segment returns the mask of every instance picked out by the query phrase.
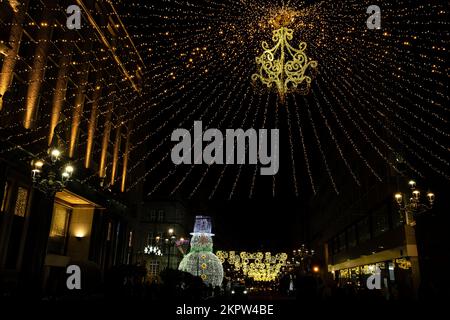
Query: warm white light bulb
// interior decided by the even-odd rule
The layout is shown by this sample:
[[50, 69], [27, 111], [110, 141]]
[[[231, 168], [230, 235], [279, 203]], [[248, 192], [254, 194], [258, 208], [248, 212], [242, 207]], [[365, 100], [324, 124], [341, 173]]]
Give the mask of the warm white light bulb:
[[59, 160], [59, 158], [61, 154], [61, 152], [57, 149], [53, 149], [51, 152], [52, 161], [54, 162], [55, 161]]
[[36, 169], [40, 169], [42, 168], [44, 164], [42, 160], [37, 160], [34, 164], [34, 165]]
[[72, 165], [67, 165], [65, 168], [65, 172], [69, 173], [67, 174], [72, 174], [74, 171], [74, 169]]

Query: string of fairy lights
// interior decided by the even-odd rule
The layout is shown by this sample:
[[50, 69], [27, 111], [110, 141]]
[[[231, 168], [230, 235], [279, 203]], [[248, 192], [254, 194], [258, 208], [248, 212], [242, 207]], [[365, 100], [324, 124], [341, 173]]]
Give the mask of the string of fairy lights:
[[[278, 253], [274, 254], [270, 252], [249, 252], [241, 251], [243, 252], [229, 251], [217, 251], [216, 255], [221, 263], [228, 265], [233, 269], [233, 272], [241, 273], [243, 276], [256, 281], [270, 282], [278, 279], [281, 273], [283, 267], [287, 266], [288, 254], [286, 253]], [[231, 269], [227, 272], [231, 274]]]
[[[291, 165], [295, 195], [299, 194], [296, 165], [300, 157], [296, 156], [300, 149], [312, 190], [316, 191], [313, 168], [309, 164], [310, 153], [315, 151], [314, 145], [310, 148], [304, 137], [307, 132], [302, 121], [309, 120], [317, 148], [334, 190], [339, 192], [321, 141], [329, 138], [335, 144], [340, 158], [357, 184], [361, 182], [353, 163], [353, 158], [359, 159], [365, 167], [379, 182], [383, 178], [373, 165], [373, 159], [353, 136], [353, 130], [357, 130], [379, 158], [395, 169], [395, 165], [382, 149], [386, 148], [393, 153], [398, 147], [392, 146], [397, 143], [404, 149], [410, 152], [409, 141], [417, 146], [419, 140], [400, 127], [409, 124], [410, 116], [439, 133], [445, 133], [440, 127], [446, 123], [443, 102], [435, 101], [436, 105], [442, 107], [440, 111], [430, 104], [426, 97], [435, 94], [435, 88], [421, 86], [416, 80], [440, 85], [439, 95], [445, 100], [445, 83], [430, 77], [424, 78], [425, 64], [418, 63], [415, 56], [405, 55], [398, 59], [404, 52], [398, 44], [407, 47], [403, 34], [390, 29], [384, 33], [378, 31], [375, 37], [370, 36], [364, 26], [366, 18], [364, 4], [356, 4], [353, 0], [338, 4], [322, 1], [309, 7], [295, 0], [290, 7], [305, 9], [299, 13], [299, 23], [292, 29], [301, 31], [302, 40], [316, 37], [317, 41], [307, 41], [313, 56], [319, 61], [321, 69], [311, 97], [298, 104], [296, 99], [288, 99], [289, 113], [287, 118], [288, 124]], [[239, 51], [238, 56], [229, 55], [233, 62], [242, 65], [242, 61], [248, 62], [244, 66], [249, 74], [254, 71], [255, 65], [245, 56], [247, 52], [255, 53], [263, 34], [256, 26], [268, 31], [267, 18], [281, 7], [281, 3], [272, 5], [264, 1], [230, 1], [225, 4], [212, 1], [196, 3], [183, 3], [167, 0], [161, 5], [130, 4], [148, 10], [152, 15], [132, 16], [159, 31], [142, 36], [151, 39], [157, 39], [163, 35], [176, 35], [177, 49], [186, 53], [190, 51], [190, 43], [184, 49], [178, 44], [191, 33], [203, 39], [208, 36], [208, 49], [229, 50], [239, 44], [246, 44], [246, 48]], [[378, 108], [396, 113], [394, 105], [402, 112], [392, 124], [391, 132], [409, 140], [394, 137], [395, 143], [388, 142], [375, 127], [386, 121], [368, 107], [375, 102]], [[188, 165], [185, 169], [177, 167], [156, 181], [167, 183], [172, 193], [177, 192], [196, 168]], [[404, 1], [405, 8], [399, 11], [396, 4], [383, 4], [383, 22], [396, 17], [403, 19], [417, 16], [410, 12], [428, 9], [423, 6], [409, 8]], [[413, 155], [433, 169], [434, 157], [446, 166], [446, 159], [422, 144], [415, 150], [422, 149], [425, 153], [412, 151]], [[416, 29], [406, 30], [412, 38], [430, 39], [440, 31], [422, 31], [420, 22], [414, 22]], [[191, 198], [209, 174], [214, 175], [212, 167], [207, 167], [199, 176], [190, 194]], [[388, 84], [381, 81], [385, 74], [399, 68], [401, 79]], [[228, 166], [225, 165], [220, 171], [210, 196], [214, 196], [222, 181]], [[234, 181], [230, 187], [229, 197], [233, 196], [243, 168], [238, 165]], [[432, 61], [434, 66], [444, 61], [431, 55], [420, 54], [420, 59]], [[364, 68], [364, 72], [348, 76], [352, 64]], [[163, 161], [149, 161], [153, 163], [146, 173], [155, 173]], [[253, 195], [257, 169], [252, 169], [255, 173], [251, 179], [250, 195]], [[443, 140], [432, 139], [433, 143], [446, 152]], [[222, 42], [211, 30], [210, 24], [223, 27], [213, 27], [226, 41]], [[246, 105], [247, 110], [252, 110], [255, 98], [245, 99], [240, 101], [254, 101]], [[438, 4], [428, 4], [429, 10], [442, 11]], [[382, 87], [364, 89], [362, 85], [377, 83]], [[318, 124], [326, 127], [328, 138], [317, 128]], [[432, 14], [418, 15], [427, 19], [440, 18]], [[416, 173], [422, 175], [411, 163], [407, 162], [408, 167]], [[170, 187], [168, 177], [177, 176], [173, 180], [175, 187]], [[148, 194], [152, 194], [164, 184], [159, 183]], [[416, 134], [433, 137], [421, 129]], [[235, 105], [235, 112], [240, 113], [243, 105]], [[307, 112], [302, 119], [300, 110], [306, 107]], [[348, 143], [355, 155], [348, 155]], [[421, 51], [425, 45], [418, 44], [416, 48]], [[397, 104], [400, 101], [408, 101], [408, 105]], [[422, 112], [427, 118], [419, 116], [416, 112]], [[299, 134], [293, 135], [295, 125]], [[170, 126], [170, 122], [164, 122], [162, 126]], [[184, 174], [177, 175], [180, 170], [186, 170]], [[198, 12], [205, 13], [200, 20]], [[348, 129], [348, 123], [343, 118], [351, 123], [352, 127]], [[370, 118], [364, 117], [364, 113], [369, 113]], [[436, 172], [445, 175], [443, 169]], [[165, 158], [171, 151], [167, 148]], [[339, 32], [330, 32], [332, 27]], [[338, 85], [333, 79], [340, 79]], [[243, 76], [242, 82], [249, 81]], [[157, 19], [153, 24], [149, 19]], [[243, 113], [243, 123], [247, 120]], [[415, 107], [414, 111], [410, 110], [411, 105]], [[210, 61], [211, 66], [215, 65], [214, 61]], [[231, 101], [223, 100], [227, 105]], [[405, 71], [407, 65], [411, 70]], [[145, 160], [151, 159], [147, 154]], [[360, 23], [354, 24], [358, 18]], [[195, 94], [193, 90], [187, 94]]]
[[[123, 1], [116, 8], [145, 64], [141, 94], [137, 94], [110, 60], [107, 50], [93, 45], [98, 41], [94, 33], [80, 30], [71, 37], [55, 36], [51, 38], [46, 65], [40, 70], [33, 70], [34, 55], [20, 55], [14, 72], [22, 79], [28, 79], [29, 72], [45, 72], [41, 86], [53, 90], [47, 101], [58, 94], [55, 83], [58, 79], [57, 65], [63, 54], [62, 46], [70, 47], [69, 63], [75, 70], [62, 75], [72, 89], [62, 89], [64, 116], [70, 119], [77, 106], [67, 102], [75, 99], [83, 64], [89, 63], [89, 73], [103, 75], [97, 80], [102, 90], [98, 103], [98, 119], [107, 118], [108, 104], [114, 97], [114, 113], [112, 117], [111, 140], [122, 127], [130, 127], [131, 138], [128, 191], [145, 182], [149, 185], [148, 196], [164, 191], [171, 196], [182, 191], [192, 198], [209, 182], [208, 198], [218, 197], [222, 191], [229, 200], [240, 195], [243, 189], [249, 198], [270, 188], [269, 193], [275, 197], [288, 189], [278, 174], [268, 179], [258, 176], [259, 165], [175, 166], [171, 163], [171, 133], [176, 128], [192, 129], [194, 121], [201, 120], [204, 128], [279, 128], [288, 148], [280, 150], [280, 174], [290, 178], [290, 191], [297, 197], [308, 191], [316, 194], [324, 175], [335, 193], [340, 193], [341, 172], [345, 172], [358, 186], [366, 172], [378, 181], [384, 181], [382, 163], [401, 173], [394, 155], [400, 155], [409, 171], [420, 177], [438, 175], [450, 180], [448, 84], [446, 77], [446, 58], [448, 47], [444, 33], [448, 26], [448, 9], [442, 1], [384, 1], [380, 4], [382, 21], [380, 30], [369, 30], [366, 25], [368, 6], [376, 3], [353, 0], [336, 1], [270, 0], [206, 0], [194, 1], [162, 0], [157, 2], [141, 1]], [[293, 30], [292, 46], [305, 41], [307, 55], [319, 63], [308, 95], [288, 94], [284, 102], [274, 93], [252, 82], [251, 77], [256, 71], [255, 58], [261, 55], [261, 42], [271, 43], [274, 19], [282, 10], [294, 18], [288, 27]], [[19, 122], [0, 128], [1, 140], [16, 142], [0, 151], [9, 152], [19, 147], [26, 149], [45, 142], [51, 128], [52, 112], [41, 114], [38, 123], [32, 129], [13, 134], [23, 123]], [[0, 114], [0, 122], [26, 113], [27, 94], [16, 98], [16, 108], [4, 108]], [[62, 29], [61, 25], [46, 25], [30, 13], [25, 18], [30, 33], [36, 33], [42, 28]], [[89, 133], [82, 131], [79, 140], [79, 150], [86, 150]], [[124, 63], [128, 66], [139, 65], [140, 56], [130, 54]], [[23, 37], [20, 45], [32, 50], [36, 44], [34, 39]], [[79, 120], [85, 124], [92, 122], [86, 109], [82, 111]], [[106, 125], [105, 121], [98, 121], [96, 129], [101, 135]], [[65, 9], [57, 3], [54, 11], [63, 16]], [[87, 84], [89, 93], [96, 89], [96, 81]], [[94, 173], [84, 178], [83, 182], [94, 182]], [[128, 41], [128, 35], [119, 34], [117, 41]], [[86, 154], [76, 156], [80, 163], [84, 162]], [[23, 87], [31, 84], [23, 80]], [[12, 20], [7, 26], [15, 27]], [[121, 162], [124, 154], [118, 156]]]

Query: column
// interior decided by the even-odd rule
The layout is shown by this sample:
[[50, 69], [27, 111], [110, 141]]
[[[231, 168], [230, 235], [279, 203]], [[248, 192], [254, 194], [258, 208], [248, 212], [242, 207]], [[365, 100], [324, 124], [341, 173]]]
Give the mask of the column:
[[102, 91], [101, 81], [100, 77], [97, 77], [97, 82], [95, 90], [93, 97], [93, 100], [91, 108], [91, 112], [88, 125], [88, 132], [86, 149], [85, 164], [85, 168], [90, 168], [91, 164], [92, 154], [92, 150], [94, 142], [97, 120], [99, 100], [100, 100]]
[[116, 129], [114, 144], [113, 159], [111, 177], [111, 185], [114, 185], [117, 171], [117, 167], [118, 163], [120, 146], [121, 140], [121, 124], [119, 124]]
[[130, 122], [128, 125], [126, 140], [125, 150], [123, 158], [122, 178], [121, 187], [121, 192], [125, 192], [126, 188], [126, 183], [128, 164], [129, 158], [130, 144], [130, 140], [132, 128], [132, 124]]
[[418, 291], [420, 284], [421, 278], [419, 264], [419, 259], [415, 231], [414, 227], [409, 226], [405, 224], [405, 235], [407, 255], [409, 257], [411, 264], [411, 268], [413, 291], [413, 298], [416, 299], [418, 298]]
[[42, 292], [44, 264], [52, 217], [53, 211], [53, 200], [40, 192], [34, 190], [33, 194], [32, 205], [30, 212], [28, 228], [25, 242], [23, 258], [21, 266], [21, 291], [31, 297], [39, 298]]
[[111, 100], [108, 104], [108, 109], [106, 115], [103, 135], [102, 144], [100, 163], [99, 174], [100, 178], [105, 178], [106, 176], [106, 167], [107, 153], [110, 136], [111, 128], [111, 120], [114, 102]]
[[39, 30], [37, 34], [37, 43], [34, 55], [34, 60], [32, 64], [32, 69], [30, 72], [28, 80], [29, 83], [26, 98], [26, 109], [23, 124], [26, 129], [30, 129], [33, 125], [35, 119], [37, 107], [39, 99], [39, 95], [44, 77], [45, 74], [47, 57], [50, 44], [53, 27], [51, 13], [51, 8], [46, 7], [38, 26]]
[[58, 66], [59, 66], [55, 89], [53, 96], [52, 103], [52, 110], [50, 126], [49, 134], [48, 145], [50, 145], [53, 138], [55, 128], [59, 121], [63, 105], [66, 99], [66, 95], [68, 82], [68, 73], [71, 60], [71, 54], [72, 42], [68, 35], [63, 40], [61, 47], [61, 54], [58, 61]]
[[28, 6], [28, 1], [25, 1], [23, 6], [18, 6], [13, 17], [12, 22], [12, 26], [10, 32], [9, 41], [9, 45], [10, 49], [7, 52], [6, 56], [3, 61], [2, 67], [0, 73], [0, 112], [3, 108], [3, 98], [5, 94], [8, 90], [11, 84], [13, 79], [14, 71], [20, 46], [21, 39], [23, 34], [23, 23], [27, 6]]
[[85, 60], [79, 71], [78, 84], [75, 95], [74, 109], [73, 111], [71, 131], [70, 137], [69, 150], [69, 157], [73, 158], [75, 153], [78, 137], [79, 128], [81, 121], [84, 105], [85, 100], [88, 81], [89, 71], [89, 62]]

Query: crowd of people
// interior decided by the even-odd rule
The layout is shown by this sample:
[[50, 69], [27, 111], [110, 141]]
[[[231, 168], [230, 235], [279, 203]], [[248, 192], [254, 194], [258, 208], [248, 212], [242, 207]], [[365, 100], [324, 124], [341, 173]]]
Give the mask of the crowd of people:
[[[278, 281], [267, 283], [235, 283], [226, 277], [221, 286], [206, 285], [201, 278], [182, 271], [171, 269], [164, 270], [156, 277], [148, 277], [147, 270], [142, 266], [117, 266], [106, 273], [104, 279], [100, 278], [100, 272], [87, 272], [83, 278], [81, 292], [68, 290], [63, 285], [64, 281], [53, 281], [62, 285], [55, 287], [50, 286], [47, 290], [46, 299], [73, 298], [127, 299], [160, 300], [173, 299], [184, 301], [247, 299], [249, 295], [254, 299], [262, 298], [310, 301], [393, 301], [405, 299], [410, 301], [412, 290], [391, 283], [389, 287], [385, 286], [378, 290], [370, 290], [366, 286], [350, 281], [336, 280], [331, 277], [324, 277], [316, 273], [287, 273], [280, 277]], [[420, 298], [425, 298], [433, 294], [433, 288], [424, 286], [419, 291]], [[63, 279], [66, 274], [61, 274], [57, 278]]]

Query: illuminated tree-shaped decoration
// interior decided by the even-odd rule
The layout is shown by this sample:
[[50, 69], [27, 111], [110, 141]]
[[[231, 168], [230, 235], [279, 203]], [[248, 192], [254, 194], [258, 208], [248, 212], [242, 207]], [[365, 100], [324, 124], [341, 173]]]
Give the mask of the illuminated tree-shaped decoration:
[[301, 94], [308, 94], [312, 80], [312, 76], [306, 74], [309, 68], [317, 68], [319, 62], [309, 59], [305, 52], [307, 45], [305, 42], [301, 42], [298, 49], [294, 48], [289, 42], [293, 37], [294, 30], [286, 27], [292, 20], [285, 12], [272, 21], [272, 25], [279, 28], [273, 31], [272, 41], [276, 44], [271, 48], [268, 43], [263, 40], [262, 47], [264, 51], [256, 60], [258, 66], [258, 72], [252, 75], [252, 80], [255, 81], [259, 80], [269, 88], [275, 88], [279, 95], [281, 101], [284, 102], [286, 93], [295, 92]]
[[196, 276], [200, 276], [206, 285], [220, 286], [223, 279], [223, 269], [222, 264], [218, 257], [213, 252], [213, 243], [211, 229], [211, 218], [204, 216], [197, 216], [194, 228], [192, 235], [190, 252], [186, 255], [184, 257], [179, 266], [179, 270], [191, 273]]

